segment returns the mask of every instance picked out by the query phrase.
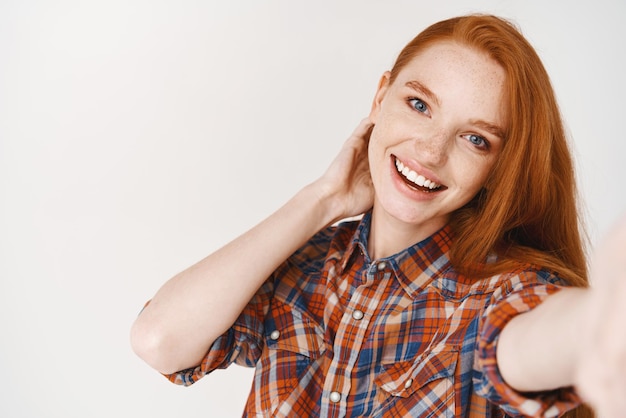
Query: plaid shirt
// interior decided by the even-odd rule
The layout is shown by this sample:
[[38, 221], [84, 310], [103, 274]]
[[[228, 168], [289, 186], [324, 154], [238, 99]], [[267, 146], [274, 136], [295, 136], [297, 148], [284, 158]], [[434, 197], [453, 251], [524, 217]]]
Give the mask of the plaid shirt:
[[321, 231], [277, 269], [256, 294], [230, 329], [215, 341], [200, 366], [167, 376], [173, 383], [190, 385], [216, 368], [224, 368], [233, 363], [257, 368], [244, 416], [315, 417], [367, 416], [372, 417], [447, 417], [556, 416], [576, 406], [580, 402], [571, 388], [529, 395], [513, 391], [503, 380], [496, 365], [496, 344], [499, 333], [511, 318], [536, 306], [550, 294], [558, 290], [559, 279], [545, 271], [530, 268], [480, 280], [472, 280], [457, 274], [447, 257], [452, 242], [448, 226], [427, 239], [391, 257], [372, 261], [366, 252], [370, 217], [367, 213], [361, 222], [347, 222]]

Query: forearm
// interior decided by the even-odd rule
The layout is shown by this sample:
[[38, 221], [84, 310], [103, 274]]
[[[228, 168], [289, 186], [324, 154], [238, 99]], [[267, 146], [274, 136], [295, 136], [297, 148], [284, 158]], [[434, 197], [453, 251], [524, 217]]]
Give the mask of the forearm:
[[516, 390], [526, 392], [549, 390], [573, 385], [577, 366], [580, 356], [581, 338], [584, 338], [584, 327], [587, 304], [588, 290], [577, 288], [566, 288], [547, 298], [543, 303], [532, 310], [516, 317], [507, 324], [500, 335], [497, 348], [497, 357], [498, 367], [505, 381]]
[[170, 373], [198, 364], [214, 340], [230, 327], [257, 290], [275, 269], [309, 238], [326, 225], [334, 221], [333, 208], [317, 195], [315, 190], [309, 185], [277, 211], [252, 229], [214, 253], [174, 277], [164, 284], [134, 323], [131, 333], [131, 340], [134, 350], [149, 364], [162, 373]]

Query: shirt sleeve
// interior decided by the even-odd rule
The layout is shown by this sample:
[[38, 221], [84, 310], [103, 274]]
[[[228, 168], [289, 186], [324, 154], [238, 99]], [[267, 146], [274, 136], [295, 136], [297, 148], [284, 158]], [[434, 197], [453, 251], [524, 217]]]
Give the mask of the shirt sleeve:
[[214, 341], [200, 364], [194, 367], [164, 376], [172, 382], [180, 385], [189, 386], [214, 370], [225, 368], [234, 363], [245, 367], [254, 367], [262, 352], [264, 343], [264, 317], [267, 312], [273, 291], [273, 279], [269, 278], [246, 306], [233, 325], [223, 334]]
[[544, 301], [548, 296], [563, 288], [557, 284], [559, 279], [549, 274], [541, 272], [523, 272], [513, 276], [494, 292], [492, 299], [492, 304], [488, 306], [481, 320], [476, 354], [474, 384], [477, 393], [500, 407], [508, 415], [514, 417], [526, 416], [537, 417], [556, 417], [571, 409], [576, 407], [582, 402], [572, 387], [562, 388], [551, 391], [527, 393], [519, 392], [506, 384], [499, 370], [496, 359], [496, 350], [499, 337], [506, 324], [517, 315], [528, 311], [534, 308]]
[[278, 267], [261, 287], [246, 306], [233, 325], [226, 332], [216, 339], [199, 365], [166, 376], [172, 383], [189, 386], [214, 370], [226, 368], [233, 363], [248, 367], [255, 367], [262, 354], [265, 343], [265, 319], [275, 292], [276, 288], [284, 277], [290, 274], [308, 274], [312, 271], [319, 271], [324, 263], [324, 256], [328, 250], [328, 246], [334, 233], [334, 228], [327, 228], [321, 231], [293, 254]]

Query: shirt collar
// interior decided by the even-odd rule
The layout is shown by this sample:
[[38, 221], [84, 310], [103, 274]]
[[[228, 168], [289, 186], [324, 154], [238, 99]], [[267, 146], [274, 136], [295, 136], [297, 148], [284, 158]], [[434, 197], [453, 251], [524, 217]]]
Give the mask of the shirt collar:
[[371, 212], [367, 212], [363, 216], [356, 229], [355, 230], [343, 256], [340, 263], [342, 275], [353, 264], [359, 255], [363, 255], [365, 264], [370, 264], [371, 263], [367, 249], [367, 244], [369, 235], [371, 216]]
[[[446, 225], [442, 228], [427, 238], [387, 258], [375, 260], [377, 262], [385, 261], [388, 267], [392, 269], [395, 276], [408, 294], [412, 296], [421, 291], [428, 283], [451, 267], [448, 255], [452, 241], [452, 232], [450, 226]], [[371, 212], [367, 212], [362, 218], [353, 234], [340, 263], [342, 274], [357, 260], [359, 255], [362, 255], [364, 265], [369, 266], [372, 262], [367, 251], [371, 220]]]

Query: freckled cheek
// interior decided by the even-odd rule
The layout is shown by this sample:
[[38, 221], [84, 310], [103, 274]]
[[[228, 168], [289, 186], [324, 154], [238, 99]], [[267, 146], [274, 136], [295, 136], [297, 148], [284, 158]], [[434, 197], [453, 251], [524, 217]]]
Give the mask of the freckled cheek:
[[[492, 166], [482, 167], [482, 171], [481, 169], [480, 172], [474, 172], [475, 178], [473, 182], [469, 185], [468, 189], [470, 189], [473, 195], [474, 194], [478, 193], [479, 190], [485, 186]], [[471, 173], [468, 174], [471, 175]]]
[[370, 159], [370, 161], [375, 162], [384, 155], [385, 151], [389, 144], [388, 143], [389, 136], [383, 127], [379, 125], [375, 125], [371, 133], [368, 145], [368, 152]]
[[373, 140], [378, 146], [385, 147], [396, 144], [412, 136], [410, 133], [411, 129], [398, 118], [395, 118], [388, 116], [379, 119], [379, 122], [375, 125], [370, 138], [370, 144]]
[[456, 175], [454, 176], [457, 185], [464, 193], [475, 195], [485, 184], [489, 174], [494, 164], [479, 160], [463, 158], [456, 158], [452, 157], [448, 162], [450, 167], [456, 167]]
[[377, 166], [381, 163], [377, 163], [380, 159], [380, 149], [377, 139], [373, 133], [372, 134], [369, 141], [368, 148], [368, 161], [370, 172], [373, 177], [377, 172]]
[[378, 118], [378, 120], [375, 124], [372, 130], [370, 137], [370, 144], [373, 142], [380, 142], [381, 136], [383, 138], [386, 125], [383, 119], [384, 118]]

